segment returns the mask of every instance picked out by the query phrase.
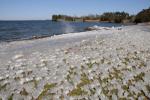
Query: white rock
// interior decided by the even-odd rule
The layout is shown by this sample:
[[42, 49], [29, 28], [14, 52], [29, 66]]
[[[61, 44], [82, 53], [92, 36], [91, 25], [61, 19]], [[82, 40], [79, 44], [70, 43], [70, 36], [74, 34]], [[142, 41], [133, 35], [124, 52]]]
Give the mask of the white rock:
[[46, 59], [42, 59], [39, 61], [43, 62], [48, 61]]
[[72, 66], [71, 64], [70, 68], [74, 68], [73, 64]]
[[133, 67], [131, 66], [127, 66], [128, 69], [131, 69]]
[[16, 55], [13, 57], [14, 60], [19, 59], [24, 57], [24, 55], [20, 54]]
[[31, 80], [30, 78], [25, 78], [26, 83], [27, 82]]
[[16, 62], [15, 67], [21, 67], [22, 65], [22, 63], [17, 63]]
[[43, 67], [41, 70], [47, 71], [49, 69], [47, 67]]
[[42, 63], [38, 66], [43, 67], [46, 65], [43, 63]]
[[5, 77], [8, 78], [9, 76], [9, 74], [6, 74]]
[[20, 79], [20, 84], [23, 85], [25, 81], [25, 79], [23, 78]]
[[[42, 79], [41, 77], [36, 77], [35, 80], [38, 81]], [[47, 78], [47, 77], [46, 76], [46, 78]]]
[[0, 80], [3, 80], [3, 77], [0, 77]]
[[18, 75], [24, 72], [23, 70], [20, 70], [15, 73]]
[[91, 61], [92, 65], [93, 64], [97, 62], [94, 60]]
[[82, 43], [85, 43], [86, 41], [87, 40], [82, 40]]
[[6, 84], [9, 83], [9, 82], [10, 81], [6, 80], [2, 83]]
[[88, 70], [89, 73], [93, 72], [91, 71], [93, 70]]
[[84, 56], [82, 60], [85, 61], [88, 59], [85, 57]]

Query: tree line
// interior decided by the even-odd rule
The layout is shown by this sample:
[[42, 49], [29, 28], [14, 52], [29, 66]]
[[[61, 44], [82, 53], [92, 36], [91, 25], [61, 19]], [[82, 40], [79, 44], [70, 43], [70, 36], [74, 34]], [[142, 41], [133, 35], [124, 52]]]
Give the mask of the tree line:
[[137, 23], [148, 22], [150, 22], [150, 6], [148, 9], [144, 9], [136, 15], [135, 21], [133, 22]]
[[90, 20], [105, 21], [109, 22], [122, 23], [137, 23], [146, 22], [150, 22], [150, 8], [146, 9], [144, 9], [141, 11], [136, 15], [129, 15], [129, 13], [125, 12], [106, 12], [101, 15], [95, 14], [97, 15], [91, 15], [78, 17], [74, 16], [60, 15], [53, 15], [52, 18], [53, 21], [57, 21], [61, 20], [68, 21], [74, 21], [79, 20], [84, 22], [85, 21]]

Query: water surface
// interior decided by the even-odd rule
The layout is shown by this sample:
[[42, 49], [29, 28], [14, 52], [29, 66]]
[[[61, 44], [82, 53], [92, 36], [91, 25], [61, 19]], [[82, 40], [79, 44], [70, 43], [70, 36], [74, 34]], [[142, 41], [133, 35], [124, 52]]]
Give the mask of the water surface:
[[88, 27], [96, 25], [101, 26], [109, 27], [116, 26], [120, 26], [121, 24], [110, 23], [90, 22], [55, 22], [48, 20], [44, 20], [46, 21], [0, 21], [0, 42], [16, 41], [17, 40], [31, 39], [34, 37], [32, 36], [43, 37], [44, 37], [56, 35], [67, 33], [80, 32], [85, 31], [84, 29]]

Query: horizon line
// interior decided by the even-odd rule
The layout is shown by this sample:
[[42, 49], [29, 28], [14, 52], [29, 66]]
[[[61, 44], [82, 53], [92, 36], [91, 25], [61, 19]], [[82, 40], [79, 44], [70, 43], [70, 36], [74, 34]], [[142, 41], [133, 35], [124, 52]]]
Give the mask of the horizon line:
[[7, 20], [8, 19], [4, 20], [6, 19], [2, 20], [0, 18], [0, 21], [42, 21], [53, 20], [51, 19], [14, 19], [16, 20], [11, 19]]

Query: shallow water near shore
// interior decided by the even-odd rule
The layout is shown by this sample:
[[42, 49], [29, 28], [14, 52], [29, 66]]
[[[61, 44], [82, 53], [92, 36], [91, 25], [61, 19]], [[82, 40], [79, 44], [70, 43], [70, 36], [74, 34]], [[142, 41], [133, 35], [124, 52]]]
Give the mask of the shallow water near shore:
[[61, 35], [59, 34], [70, 33], [86, 31], [84, 29], [88, 27], [94, 26], [94, 25], [106, 27], [119, 26], [121, 26], [121, 24], [110, 23], [94, 22], [53, 22], [49, 20], [44, 20], [46, 21], [0, 21], [0, 42], [4, 42], [15, 41], [20, 40], [31, 39], [36, 36], [37, 37], [47, 37], [55, 35]]

